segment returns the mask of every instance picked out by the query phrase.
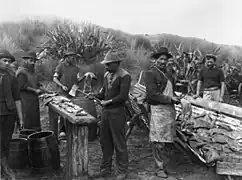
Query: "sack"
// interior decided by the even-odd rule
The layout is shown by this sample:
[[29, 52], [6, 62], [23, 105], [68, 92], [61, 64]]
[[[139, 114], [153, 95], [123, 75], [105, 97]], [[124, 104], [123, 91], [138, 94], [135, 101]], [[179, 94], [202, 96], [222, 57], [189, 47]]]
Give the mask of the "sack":
[[133, 86], [131, 93], [134, 98], [136, 98], [138, 104], [143, 104], [145, 101], [147, 96], [146, 92], [146, 88], [143, 82], [144, 73], [145, 72], [141, 71], [138, 82]]

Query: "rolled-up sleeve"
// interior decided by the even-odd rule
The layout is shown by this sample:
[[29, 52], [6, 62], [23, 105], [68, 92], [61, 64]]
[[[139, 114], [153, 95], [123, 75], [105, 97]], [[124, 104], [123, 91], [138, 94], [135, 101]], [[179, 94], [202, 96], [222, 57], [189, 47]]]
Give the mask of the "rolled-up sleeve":
[[157, 86], [156, 80], [155, 77], [152, 72], [146, 72], [145, 77], [145, 82], [147, 97], [149, 101], [152, 101], [157, 103], [166, 104], [170, 104], [171, 102], [171, 98], [168, 96], [163, 95], [161, 91], [160, 93], [160, 89]]
[[12, 80], [11, 89], [12, 87], [12, 94], [14, 101], [16, 101], [20, 100], [20, 90], [18, 82], [16, 78], [14, 77]]
[[63, 64], [61, 63], [59, 63], [56, 68], [55, 71], [54, 75], [53, 76], [57, 78], [60, 78], [62, 76], [63, 68]]

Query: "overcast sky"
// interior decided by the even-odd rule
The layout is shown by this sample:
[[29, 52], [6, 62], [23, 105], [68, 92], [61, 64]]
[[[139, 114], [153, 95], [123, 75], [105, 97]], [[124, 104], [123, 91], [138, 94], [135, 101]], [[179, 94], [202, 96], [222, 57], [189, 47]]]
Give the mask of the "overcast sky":
[[62, 17], [71, 19], [77, 21], [85, 21], [100, 25], [105, 27], [117, 29], [134, 34], [146, 34], [168, 33], [188, 37], [199, 37], [216, 43], [227, 44], [242, 45], [242, 0], [0, 0], [1, 4], [0, 17], [0, 21], [18, 20], [27, 17], [35, 16], [44, 17]]

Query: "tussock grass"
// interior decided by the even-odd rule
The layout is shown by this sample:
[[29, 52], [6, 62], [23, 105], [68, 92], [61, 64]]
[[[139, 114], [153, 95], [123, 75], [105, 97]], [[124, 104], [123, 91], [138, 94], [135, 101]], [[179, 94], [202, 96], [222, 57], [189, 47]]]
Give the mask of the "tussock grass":
[[[136, 81], [139, 73], [142, 70], [146, 70], [150, 65], [150, 60], [149, 56], [152, 51], [158, 51], [161, 46], [167, 46], [168, 48], [173, 54], [178, 55], [185, 51], [194, 51], [199, 49], [203, 57], [207, 53], [216, 53], [218, 56], [218, 63], [221, 64], [227, 60], [229, 64], [238, 65], [242, 58], [242, 48], [237, 46], [218, 45], [196, 38], [183, 38], [178, 36], [166, 34], [152, 36], [133, 35], [117, 30], [102, 27], [87, 23], [78, 23], [67, 20], [62, 20], [58, 19], [50, 22], [46, 22], [39, 20], [26, 20], [15, 23], [11, 22], [0, 24], [0, 48], [4, 48], [15, 54], [18, 60], [22, 51], [34, 50], [39, 51], [46, 49], [48, 50], [47, 54], [37, 66], [37, 72], [43, 80], [51, 80], [53, 72], [58, 62], [63, 56], [64, 50], [71, 50], [77, 52], [80, 56], [77, 63], [81, 72], [91, 71], [97, 73], [101, 83], [105, 69], [99, 62], [103, 59], [105, 53], [110, 49], [125, 49], [126, 53], [126, 61], [122, 63], [122, 67], [128, 70], [131, 74], [134, 81]], [[178, 51], [178, 47], [182, 44], [181, 48]]]

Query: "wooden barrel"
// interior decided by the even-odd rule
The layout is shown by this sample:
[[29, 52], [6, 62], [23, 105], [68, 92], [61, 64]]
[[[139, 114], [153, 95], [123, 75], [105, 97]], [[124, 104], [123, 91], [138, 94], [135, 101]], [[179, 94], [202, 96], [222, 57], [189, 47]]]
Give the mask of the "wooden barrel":
[[28, 151], [28, 143], [27, 139], [23, 138], [15, 138], [17, 139], [12, 139], [10, 140], [9, 149], [9, 153], [8, 162], [9, 166], [13, 169], [22, 169], [26, 168], [29, 164]]
[[41, 132], [37, 132], [28, 136], [29, 144], [29, 155], [30, 163], [31, 167], [34, 172], [46, 172], [52, 170], [56, 170], [60, 168], [60, 155], [59, 150], [58, 143], [54, 134], [52, 131], [43, 131]]
[[36, 130], [32, 129], [24, 129], [22, 130], [21, 130], [19, 134], [19, 138], [28, 138], [28, 136], [36, 132]]
[[[81, 94], [79, 95], [77, 95], [79, 96], [73, 99], [73, 103], [81, 107], [82, 108], [88, 113], [94, 117], [97, 118], [97, 114], [96, 107], [94, 100], [90, 100], [87, 98], [86, 98]], [[97, 139], [97, 127], [98, 127], [97, 123], [93, 123], [88, 125], [88, 139], [89, 141], [93, 141]]]

